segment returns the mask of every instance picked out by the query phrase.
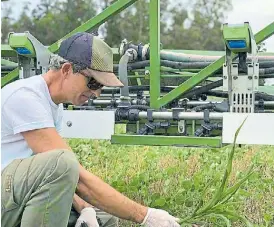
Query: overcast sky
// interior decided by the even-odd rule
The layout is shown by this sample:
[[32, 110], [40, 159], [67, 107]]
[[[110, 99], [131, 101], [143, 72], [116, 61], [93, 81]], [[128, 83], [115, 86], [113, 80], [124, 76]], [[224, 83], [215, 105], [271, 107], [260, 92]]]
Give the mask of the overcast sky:
[[[228, 14], [226, 22], [231, 23], [242, 23], [247, 21], [249, 22], [254, 33], [259, 31], [272, 22], [274, 22], [274, 0], [232, 0], [233, 7], [233, 11]], [[12, 4], [13, 9], [12, 16], [16, 18], [20, 13], [22, 9], [22, 6], [25, 0], [10, 0], [7, 2], [1, 2], [1, 5], [4, 6], [4, 4]], [[266, 40], [266, 47], [268, 51], [274, 52], [274, 35]], [[32, 2], [32, 7], [35, 7], [41, 0], [28, 0]]]

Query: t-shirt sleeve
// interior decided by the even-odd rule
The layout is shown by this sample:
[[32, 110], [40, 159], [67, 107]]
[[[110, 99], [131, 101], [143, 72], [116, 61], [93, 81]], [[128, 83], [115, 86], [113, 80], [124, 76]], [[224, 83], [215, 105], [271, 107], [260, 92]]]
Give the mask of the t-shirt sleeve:
[[21, 88], [10, 96], [6, 101], [4, 105], [2, 110], [9, 120], [9, 124], [12, 129], [14, 134], [20, 133], [26, 131], [44, 128], [55, 127], [50, 105], [48, 102], [33, 91], [25, 88]]

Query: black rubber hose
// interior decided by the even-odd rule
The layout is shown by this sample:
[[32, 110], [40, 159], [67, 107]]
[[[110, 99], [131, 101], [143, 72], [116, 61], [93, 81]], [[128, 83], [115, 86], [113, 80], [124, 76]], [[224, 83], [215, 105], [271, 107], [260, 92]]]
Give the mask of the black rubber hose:
[[[260, 92], [256, 92], [258, 93], [255, 93], [255, 100], [258, 100], [263, 99], [265, 101], [274, 101], [274, 95], [270, 95], [265, 93]], [[227, 92], [217, 91], [207, 91], [205, 94], [212, 96], [214, 96], [222, 98], [228, 98], [228, 96]]]
[[223, 85], [223, 81], [222, 79], [217, 81], [216, 81], [204, 86], [197, 88], [195, 88], [191, 90], [183, 95], [181, 96], [184, 98], [190, 98], [194, 96], [195, 95], [199, 95], [204, 93], [212, 89], [219, 87]]
[[270, 67], [272, 68], [259, 69], [259, 75], [273, 74], [274, 72], [274, 67]]
[[2, 66], [1, 64], [1, 71], [11, 71], [17, 68], [17, 66]]
[[[129, 90], [130, 92], [141, 91], [148, 91], [150, 90], [150, 86], [148, 85], [141, 85], [139, 86], [135, 85], [133, 86], [129, 86]], [[111, 94], [115, 91], [117, 93], [121, 92], [119, 88], [114, 88], [112, 89], [104, 89], [102, 90], [102, 94]], [[161, 90], [161, 92], [169, 92], [175, 88], [169, 87], [163, 87], [162, 85]]]
[[197, 112], [207, 109], [214, 109], [215, 108], [215, 104], [211, 103], [207, 103], [209, 104], [200, 105], [193, 108], [192, 110]]
[[[180, 62], [165, 60], [160, 60], [161, 67], [162, 66], [164, 66], [177, 69], [202, 69], [206, 67], [212, 63], [213, 62], [208, 61], [204, 62], [205, 61], [199, 62]], [[148, 60], [144, 60], [146, 61], [141, 61], [130, 63], [128, 65], [128, 70], [141, 69], [142, 69], [150, 65], [150, 61]], [[267, 61], [265, 62], [259, 62], [259, 68], [273, 68], [274, 66], [274, 62], [272, 61]], [[118, 65], [116, 64], [114, 64], [114, 71], [118, 71]]]

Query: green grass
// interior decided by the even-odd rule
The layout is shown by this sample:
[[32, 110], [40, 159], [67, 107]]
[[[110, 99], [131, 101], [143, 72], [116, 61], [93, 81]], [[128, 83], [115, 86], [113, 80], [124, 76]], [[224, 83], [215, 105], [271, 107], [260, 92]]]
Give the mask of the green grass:
[[[69, 143], [78, 157], [82, 165], [118, 190], [130, 198], [148, 206], [164, 209], [168, 211], [175, 216], [182, 218], [189, 216], [193, 213], [201, 198], [205, 187], [209, 185], [206, 194], [202, 198], [206, 201], [210, 200], [218, 188], [227, 164], [227, 155], [233, 146], [228, 146], [221, 149], [191, 148], [139, 146], [113, 145], [108, 141], [70, 139]], [[227, 185], [230, 186], [243, 177], [253, 162], [256, 171], [232, 198], [226, 208], [238, 214], [245, 216], [255, 227], [268, 226], [274, 226], [274, 146], [244, 146], [240, 148], [236, 147], [231, 174]], [[214, 217], [206, 219], [207, 226], [226, 226], [224, 220]], [[244, 224], [231, 218], [232, 226], [245, 226]], [[138, 226], [126, 221], [122, 221], [120, 226]]]

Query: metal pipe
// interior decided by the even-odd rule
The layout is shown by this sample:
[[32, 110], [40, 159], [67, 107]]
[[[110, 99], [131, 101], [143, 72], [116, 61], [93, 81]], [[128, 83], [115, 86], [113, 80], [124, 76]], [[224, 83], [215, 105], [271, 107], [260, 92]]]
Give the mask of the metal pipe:
[[[264, 104], [264, 106], [269, 107], [274, 107], [274, 101], [265, 101]], [[255, 105], [258, 104], [258, 101], [255, 101]]]
[[[219, 56], [209, 56], [190, 54], [179, 53], [167, 51], [162, 50], [161, 53], [161, 59], [165, 60], [174, 61], [185, 62], [189, 62], [204, 61], [204, 62], [208, 61], [212, 61], [212, 62], [217, 60], [221, 57]], [[274, 61], [274, 56], [258, 56], [258, 60], [261, 61]], [[249, 56], [248, 55], [247, 60], [251, 60], [251, 56]]]
[[[113, 102], [114, 100], [115, 104], [120, 104], [121, 102], [121, 100], [120, 99], [108, 100], [104, 100], [100, 99], [102, 100], [91, 100], [90, 103], [92, 105], [111, 105]], [[149, 103], [145, 100], [141, 100], [140, 102], [136, 100], [132, 100], [130, 101], [132, 105], [137, 105], [139, 104], [146, 105]]]
[[[188, 101], [187, 104], [188, 107], [193, 107], [201, 105], [205, 105], [210, 103], [215, 104], [219, 104], [222, 102], [216, 101], [211, 101], [213, 102], [207, 101]], [[265, 106], [269, 107], [274, 106], [274, 101], [266, 101], [264, 102], [264, 106]], [[259, 101], [255, 101], [255, 105], [258, 105], [259, 103]]]
[[[184, 61], [180, 61], [162, 60], [161, 58], [160, 62], [161, 66], [176, 69], [202, 69], [212, 64], [212, 61], [190, 61], [192, 62]], [[150, 64], [149, 60], [144, 60], [146, 61], [139, 61], [131, 63], [128, 64], [128, 70], [144, 69], [144, 68], [149, 66]], [[260, 69], [267, 68], [273, 68], [274, 66], [274, 58], [273, 61], [259, 62], [259, 67]], [[116, 71], [117, 71], [118, 67], [118, 65], [114, 65], [113, 70]]]
[[129, 97], [128, 79], [127, 69], [127, 65], [130, 57], [131, 56], [129, 52], [127, 50], [126, 52], [121, 58], [119, 62], [119, 73], [118, 73], [120, 81], [123, 83], [124, 87], [121, 88], [120, 91], [121, 96], [127, 98]]
[[[207, 101], [188, 101], [187, 104], [188, 107], [193, 107], [201, 105], [205, 105], [210, 103], [215, 104], [219, 104], [222, 102], [218, 101], [211, 101], [213, 102]], [[93, 105], [108, 105], [112, 104], [113, 100], [95, 99], [97, 100], [92, 100], [91, 103]], [[265, 101], [264, 104], [265, 107], [274, 107], [274, 101]], [[135, 99], [131, 100], [131, 102], [132, 105], [137, 105], [138, 103], [139, 102]], [[142, 100], [141, 103], [143, 105], [148, 105], [148, 103], [146, 100]], [[115, 103], [118, 104], [122, 101], [118, 99], [114, 99]], [[258, 105], [259, 103], [259, 101], [255, 101], [255, 105]], [[183, 101], [182, 99], [178, 101]]]
[[[112, 98], [112, 96], [116, 98], [120, 98], [120, 94], [116, 93], [112, 94], [105, 93], [101, 93], [100, 96], [100, 98], [96, 100], [107, 99], [105, 98], [110, 99]], [[130, 98], [136, 98], [137, 96], [137, 94], [131, 93], [129, 95]]]
[[[200, 51], [196, 53], [195, 52], [191, 53], [187, 53], [175, 51], [165, 50], [161, 50], [160, 53], [160, 58], [163, 60], [175, 61], [186, 62], [193, 62], [202, 61], [204, 62], [209, 61], [213, 62], [219, 59], [224, 53], [224, 52], [209, 51], [208, 54], [201, 54]], [[149, 59], [152, 54], [152, 56], [154, 55], [149, 52], [152, 52], [149, 47], [145, 48], [148, 45], [135, 45], [131, 43], [125, 43], [127, 44], [123, 43], [123, 50], [121, 54], [122, 54], [129, 48], [133, 48], [137, 50], [141, 50], [142, 51], [138, 51], [138, 55], [136, 58], [144, 60], [149, 60]], [[271, 53], [261, 53], [258, 55], [258, 59], [262, 61], [273, 61], [274, 59], [274, 55]], [[252, 56], [248, 56], [247, 59], [250, 60]], [[152, 33], [153, 36], [156, 33]]]
[[[178, 118], [181, 120], [203, 120], [204, 118], [204, 113], [202, 112], [182, 112], [178, 114]], [[171, 112], [153, 112], [152, 114], [152, 118], [155, 119], [169, 120], [173, 119], [173, 113]], [[210, 112], [209, 114], [209, 118], [213, 120], [222, 120], [223, 116], [223, 114], [221, 113]], [[147, 119], [147, 112], [140, 112], [139, 114], [139, 118], [142, 119]]]

